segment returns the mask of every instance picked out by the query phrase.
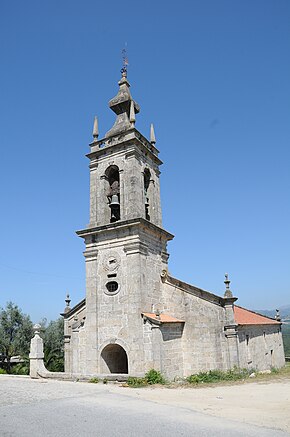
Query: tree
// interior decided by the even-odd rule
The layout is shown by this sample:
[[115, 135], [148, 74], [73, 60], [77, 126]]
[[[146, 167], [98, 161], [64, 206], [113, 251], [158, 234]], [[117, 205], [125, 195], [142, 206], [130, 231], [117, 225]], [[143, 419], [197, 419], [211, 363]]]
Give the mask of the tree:
[[46, 327], [46, 320], [43, 320], [41, 323], [44, 329], [44, 334], [42, 335], [44, 342], [44, 361], [47, 369], [51, 371], [59, 372], [64, 371], [64, 345], [63, 341], [64, 335], [64, 322], [62, 317], [50, 322]]
[[4, 358], [3, 365], [9, 374], [11, 371], [11, 357], [16, 355], [27, 356], [29, 352], [30, 345], [30, 341], [33, 336], [33, 325], [28, 315], [24, 314], [20, 308], [15, 304], [11, 302], [8, 302], [5, 309], [0, 308], [0, 352]]
[[[289, 357], [290, 355], [290, 324], [283, 324], [282, 327], [282, 332], [284, 347], [285, 356]], [[290, 317], [289, 318], [290, 320]]]

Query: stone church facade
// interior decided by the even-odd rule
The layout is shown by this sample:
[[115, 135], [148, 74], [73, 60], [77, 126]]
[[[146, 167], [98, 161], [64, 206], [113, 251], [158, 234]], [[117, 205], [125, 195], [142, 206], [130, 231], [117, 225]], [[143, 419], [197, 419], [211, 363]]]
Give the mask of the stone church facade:
[[116, 122], [103, 139], [99, 139], [98, 124], [95, 118], [93, 137], [88, 156], [90, 163], [90, 221], [88, 226], [76, 233], [85, 241], [86, 285], [86, 298], [70, 309], [69, 297], [64, 314], [65, 372], [84, 375], [128, 374], [134, 376], [142, 376], [151, 368], [159, 370], [169, 379], [186, 376], [203, 370], [218, 369], [226, 370], [235, 366], [262, 370], [285, 365], [280, 321], [268, 318], [237, 306], [229, 286], [230, 282], [226, 276], [226, 290], [223, 298], [169, 276], [167, 244], [174, 236], [163, 229], [160, 199], [159, 167], [162, 163], [158, 156], [152, 124], [149, 141], [135, 127], [135, 120], [140, 108], [131, 95], [127, 74], [124, 68], [117, 95], [108, 104], [116, 115]]

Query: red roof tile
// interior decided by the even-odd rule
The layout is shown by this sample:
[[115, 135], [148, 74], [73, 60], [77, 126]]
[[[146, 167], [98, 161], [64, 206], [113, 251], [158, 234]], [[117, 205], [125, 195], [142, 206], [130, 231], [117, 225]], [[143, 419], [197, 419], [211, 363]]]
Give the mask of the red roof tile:
[[171, 316], [166, 314], [161, 314], [158, 316], [154, 313], [142, 313], [142, 316], [144, 316], [154, 321], [156, 321], [160, 323], [184, 323], [184, 321]]
[[240, 325], [264, 325], [275, 324], [279, 326], [280, 322], [265, 316], [259, 314], [241, 307], [234, 305], [234, 315], [236, 323]]

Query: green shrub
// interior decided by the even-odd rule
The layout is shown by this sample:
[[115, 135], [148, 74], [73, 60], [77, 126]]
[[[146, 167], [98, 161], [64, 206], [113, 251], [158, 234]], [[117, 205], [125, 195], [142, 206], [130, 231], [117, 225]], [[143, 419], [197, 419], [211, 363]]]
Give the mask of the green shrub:
[[143, 387], [147, 385], [161, 384], [165, 384], [167, 382], [161, 373], [161, 372], [155, 370], [155, 369], [151, 369], [146, 373], [144, 378], [134, 377], [129, 377], [127, 381], [127, 384], [131, 387], [135, 387], [133, 388], [139, 387]]
[[251, 372], [246, 369], [239, 369], [236, 367], [227, 371], [215, 370], [211, 370], [207, 372], [200, 372], [197, 374], [190, 375], [186, 380], [191, 384], [208, 383], [212, 383], [222, 381], [232, 381], [244, 379], [248, 377]]
[[149, 385], [158, 384], [165, 384], [166, 381], [165, 380], [163, 376], [160, 372], [155, 370], [156, 369], [151, 369], [145, 374], [145, 378], [147, 382]]
[[103, 379], [103, 384], [107, 384], [108, 383], [108, 379], [106, 378]]
[[1, 368], [0, 369], [0, 374], [7, 374], [7, 371]]
[[143, 387], [147, 385], [147, 382], [145, 378], [131, 377], [129, 377], [127, 381], [127, 384], [131, 387], [137, 388], [138, 387]]
[[99, 383], [99, 378], [95, 377], [94, 377], [90, 379], [89, 382], [90, 383]]
[[11, 372], [9, 373], [16, 375], [29, 375], [29, 361], [24, 361], [23, 363], [19, 363], [11, 367]]

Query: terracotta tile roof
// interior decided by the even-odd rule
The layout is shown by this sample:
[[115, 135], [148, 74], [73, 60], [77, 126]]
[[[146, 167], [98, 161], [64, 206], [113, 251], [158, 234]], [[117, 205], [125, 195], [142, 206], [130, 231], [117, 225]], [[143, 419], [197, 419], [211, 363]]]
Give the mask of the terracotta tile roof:
[[154, 313], [142, 313], [142, 316], [152, 320], [153, 321], [160, 323], [184, 323], [184, 321], [171, 316], [167, 314], [163, 314], [163, 313], [158, 316]]
[[236, 323], [240, 325], [265, 325], [274, 324], [278, 325], [281, 323], [273, 319], [259, 314], [241, 307], [234, 305], [234, 314]]

